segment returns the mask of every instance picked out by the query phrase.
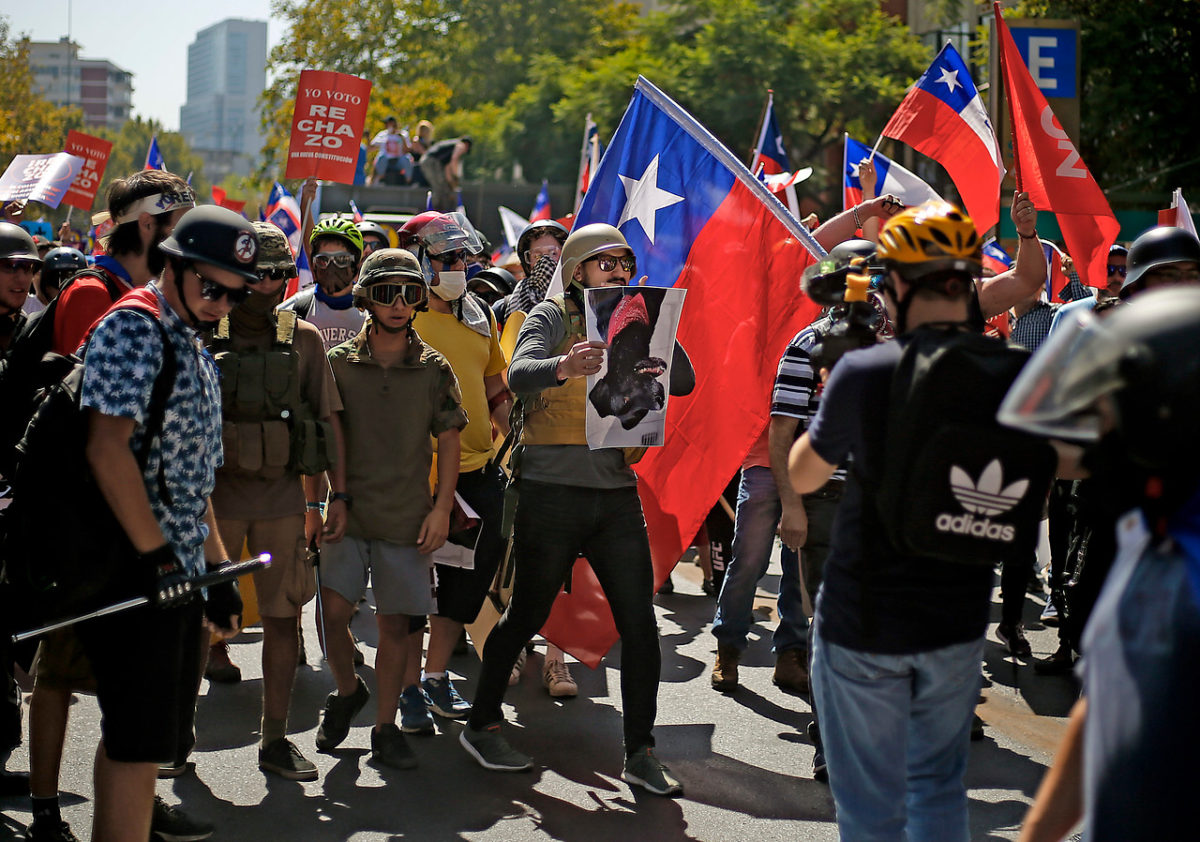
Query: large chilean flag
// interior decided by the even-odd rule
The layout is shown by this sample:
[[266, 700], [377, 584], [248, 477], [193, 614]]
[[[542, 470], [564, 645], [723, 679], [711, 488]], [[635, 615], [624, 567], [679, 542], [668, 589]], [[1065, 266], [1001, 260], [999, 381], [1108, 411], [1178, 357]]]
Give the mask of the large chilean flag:
[[999, 144], [983, 103], [964, 61], [949, 41], [927, 70], [917, 81], [883, 130], [883, 136], [900, 140], [941, 164], [952, 179], [980, 234], [998, 223], [1000, 192], [1004, 171]]
[[[688, 289], [677, 337], [695, 367], [697, 384], [691, 396], [671, 398], [664, 447], [652, 448], [636, 468], [658, 586], [665, 580], [745, 455], [767, 424], [771, 389], [779, 360], [788, 341], [817, 315], [820, 309], [800, 293], [798, 282], [803, 269], [824, 252], [764, 184], [696, 120], [645, 79], [639, 78], [630, 104], [580, 206], [574, 226], [605, 221], [621, 229], [638, 259], [638, 275], [647, 275], [649, 285]], [[590, 567], [577, 564], [571, 593], [560, 595], [542, 634], [587, 664], [595, 666], [617, 638], [610, 611]]]

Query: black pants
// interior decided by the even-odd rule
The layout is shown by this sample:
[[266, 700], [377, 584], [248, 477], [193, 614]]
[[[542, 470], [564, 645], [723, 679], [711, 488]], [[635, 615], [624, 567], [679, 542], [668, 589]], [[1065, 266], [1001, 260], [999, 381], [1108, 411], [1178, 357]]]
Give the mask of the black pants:
[[[1073, 482], [1068, 480], [1056, 480], [1051, 487], [1048, 505], [1050, 551], [1051, 555], [1049, 576], [1050, 594], [1051, 601], [1060, 614], [1065, 614], [1063, 588], [1068, 576], [1068, 561], [1070, 537], [1074, 521], [1074, 516], [1069, 506], [1069, 502]], [[1060, 644], [1067, 642], [1065, 627], [1060, 618], [1058, 634]]]
[[466, 624], [476, 620], [506, 549], [506, 540], [501, 531], [505, 485], [502, 472], [492, 464], [481, 469], [460, 474], [456, 490], [480, 517], [481, 527], [475, 550], [474, 569], [467, 569], [438, 565], [437, 615]]
[[1008, 560], [1003, 561], [1000, 578], [1002, 607], [1001, 612], [1002, 623], [1007, 626], [1014, 626], [1022, 621], [1023, 611], [1028, 585], [1036, 566], [1036, 553]]
[[624, 715], [624, 741], [627, 754], [653, 743], [652, 729], [656, 715], [661, 656], [652, 600], [653, 574], [645, 522], [636, 488], [596, 489], [524, 481], [520, 482], [515, 521], [515, 576], [511, 601], [485, 645], [479, 684], [469, 721], [470, 728], [480, 729], [502, 720], [501, 705], [511, 671], [523, 646], [541, 629], [578, 555], [587, 557], [607, 598], [621, 642], [621, 690]]

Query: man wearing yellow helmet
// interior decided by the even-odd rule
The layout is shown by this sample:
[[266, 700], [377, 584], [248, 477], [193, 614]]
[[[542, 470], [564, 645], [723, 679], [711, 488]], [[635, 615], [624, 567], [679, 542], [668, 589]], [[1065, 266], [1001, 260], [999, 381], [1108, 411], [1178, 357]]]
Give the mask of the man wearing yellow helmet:
[[842, 838], [864, 840], [907, 838], [968, 840], [967, 801], [963, 780], [992, 582], [992, 568], [912, 555], [896, 548], [878, 504], [885, 468], [894, 375], [909, 343], [931, 341], [936, 345], [971, 331], [981, 264], [981, 245], [972, 220], [948, 202], [932, 202], [898, 213], [881, 229], [878, 254], [886, 269], [883, 294], [899, 339], [845, 354], [829, 377], [817, 415], [791, 452], [789, 474], [796, 493], [816, 492], [849, 457], [853, 463], [834, 528], [816, 613], [812, 647], [812, 687], [821, 715], [821, 733]]

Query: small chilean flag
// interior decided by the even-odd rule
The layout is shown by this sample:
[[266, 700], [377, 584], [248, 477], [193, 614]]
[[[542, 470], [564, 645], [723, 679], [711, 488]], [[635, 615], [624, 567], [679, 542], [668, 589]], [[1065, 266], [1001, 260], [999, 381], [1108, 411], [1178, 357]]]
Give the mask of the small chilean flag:
[[529, 217], [530, 222], [552, 218], [548, 188], [548, 184], [547, 180], [543, 179], [542, 185], [536, 199], [534, 208]]
[[147, 170], [167, 170], [166, 165], [157, 143], [156, 135], [154, 135], [150, 142], [144, 167]]
[[951, 176], [968, 213], [981, 234], [999, 222], [999, 201], [1004, 171], [1000, 147], [984, 106], [965, 63], [955, 48], [948, 42], [927, 70], [917, 81], [883, 130], [883, 136], [900, 140], [941, 164]]
[[773, 92], [769, 91], [767, 106], [757, 144], [753, 161], [750, 167], [751, 172], [757, 174], [761, 165], [763, 174], [769, 175], [787, 172], [791, 170], [783, 143], [782, 134], [773, 107]]

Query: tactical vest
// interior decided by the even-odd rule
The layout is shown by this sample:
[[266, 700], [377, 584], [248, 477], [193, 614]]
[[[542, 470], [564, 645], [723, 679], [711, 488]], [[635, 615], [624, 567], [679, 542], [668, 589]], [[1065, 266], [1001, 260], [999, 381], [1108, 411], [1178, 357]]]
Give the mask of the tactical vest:
[[[522, 421], [520, 444], [525, 445], [587, 445], [586, 430], [587, 377], [569, 378], [562, 386], [551, 388], [522, 399]], [[576, 344], [586, 340], [586, 329], [584, 317], [574, 299], [563, 294], [547, 299], [556, 304], [562, 314], [566, 328], [564, 339], [552, 352], [556, 357], [565, 354]], [[636, 463], [644, 456], [646, 448], [622, 448], [627, 466]]]
[[274, 340], [268, 350], [232, 349], [229, 318], [223, 318], [215, 331], [212, 346], [213, 354], [221, 374], [224, 462], [221, 472], [242, 478], [277, 479], [289, 474], [319, 474], [332, 466], [334, 449], [333, 430], [328, 423], [317, 419], [311, 407], [301, 398], [299, 355], [294, 345], [297, 315], [290, 311], [276, 311]]

